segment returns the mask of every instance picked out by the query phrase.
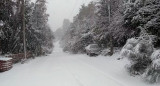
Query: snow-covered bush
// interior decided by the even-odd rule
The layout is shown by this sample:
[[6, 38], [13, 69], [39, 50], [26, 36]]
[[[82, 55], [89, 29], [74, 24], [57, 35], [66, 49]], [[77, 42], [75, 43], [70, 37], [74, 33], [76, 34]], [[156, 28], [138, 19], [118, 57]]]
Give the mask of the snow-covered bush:
[[156, 37], [152, 35], [149, 35], [147, 32], [146, 27], [141, 27], [141, 26], [137, 28], [141, 29], [140, 38], [139, 36], [136, 40], [135, 38], [129, 39], [128, 40], [124, 47], [122, 48], [121, 52], [121, 56], [124, 57], [128, 58], [130, 62], [130, 65], [127, 66], [127, 68], [130, 74], [135, 75], [139, 75], [143, 74], [144, 79], [149, 82], [152, 83], [154, 83], [160, 81], [160, 50], [158, 50], [154, 51], [153, 43], [156, 41]]
[[135, 57], [134, 54], [133, 50], [134, 52], [134, 47], [138, 44], [138, 40], [134, 38], [130, 38], [132, 39], [128, 39], [126, 44], [124, 46], [121, 51], [121, 55], [122, 57], [126, 57], [130, 58]]
[[157, 50], [153, 52], [151, 56], [151, 59], [154, 60], [160, 59], [160, 50]]
[[160, 81], [160, 50], [157, 50], [154, 52], [153, 53], [151, 56], [152, 63], [151, 64], [147, 69], [147, 70], [144, 74], [144, 76], [145, 80], [151, 83], [154, 83]]
[[150, 45], [150, 43], [143, 40], [139, 38], [135, 39], [136, 38], [130, 38], [132, 39], [128, 39], [128, 40], [124, 47], [122, 48], [121, 53], [122, 58], [124, 58], [125, 57], [129, 59], [130, 63], [129, 67], [128, 65], [127, 68], [128, 70], [131, 75], [140, 75], [144, 73], [146, 69], [151, 63], [150, 55], [151, 55], [153, 51], [153, 47], [151, 43]]

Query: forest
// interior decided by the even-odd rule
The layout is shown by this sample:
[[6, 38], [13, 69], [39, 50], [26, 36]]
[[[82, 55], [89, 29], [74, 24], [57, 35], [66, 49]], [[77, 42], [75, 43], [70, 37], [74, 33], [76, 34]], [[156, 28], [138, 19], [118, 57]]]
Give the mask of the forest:
[[[159, 58], [160, 52], [159, 48], [160, 46], [160, 34], [160, 0], [101, 0], [97, 1], [93, 1], [87, 5], [82, 5], [80, 9], [78, 14], [74, 17], [74, 19], [72, 23], [69, 22], [64, 24], [66, 27], [62, 29], [57, 31], [57, 32], [65, 34], [58, 39], [62, 40], [60, 42], [62, 48], [63, 46], [63, 51], [68, 52], [75, 54], [86, 53], [86, 49], [85, 48], [90, 44], [97, 44], [103, 49], [109, 49], [109, 51], [104, 55], [112, 55], [117, 52], [115, 52], [117, 48], [122, 50], [121, 51], [122, 58], [119, 58], [119, 60], [125, 57], [129, 59], [130, 63], [130, 64], [127, 68], [128, 72], [133, 76], [137, 75], [142, 76], [146, 79], [145, 80], [152, 83], [157, 82], [160, 80], [160, 74], [159, 70], [160, 66], [160, 56]], [[67, 26], [65, 25], [68, 24]]]
[[[31, 0], [0, 0], [0, 49], [1, 55], [5, 55], [16, 54], [24, 53], [23, 31], [23, 27], [25, 27], [25, 36], [26, 48], [26, 52], [31, 52], [33, 57], [41, 56], [46, 55], [51, 53], [53, 49], [53, 43], [54, 37], [53, 32], [47, 22], [48, 22], [49, 13], [48, 15], [46, 12], [47, 9], [46, 4], [46, 0], [38, 0], [35, 2], [31, 2]], [[26, 22], [24, 24], [24, 26], [22, 22]]]

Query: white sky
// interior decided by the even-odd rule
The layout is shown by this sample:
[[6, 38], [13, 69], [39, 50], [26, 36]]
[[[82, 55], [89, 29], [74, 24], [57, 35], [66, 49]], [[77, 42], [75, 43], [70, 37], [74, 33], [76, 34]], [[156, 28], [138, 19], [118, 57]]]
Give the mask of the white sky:
[[72, 21], [74, 16], [79, 12], [79, 7], [80, 9], [81, 5], [85, 3], [86, 4], [87, 4], [91, 1], [93, 0], [47, 0], [48, 4], [47, 2], [47, 9], [48, 7], [47, 14], [48, 12], [50, 16], [49, 19], [49, 24], [53, 31], [54, 31], [60, 27], [61, 27], [64, 19], [70, 19], [70, 21]]

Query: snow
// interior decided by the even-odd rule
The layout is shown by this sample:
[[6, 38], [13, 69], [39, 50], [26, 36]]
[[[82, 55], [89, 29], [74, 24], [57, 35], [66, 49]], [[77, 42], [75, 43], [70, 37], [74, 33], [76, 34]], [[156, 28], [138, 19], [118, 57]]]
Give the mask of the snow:
[[7, 72], [1, 73], [0, 74], [0, 86], [160, 86], [157, 84], [152, 85], [144, 82], [141, 78], [137, 77], [133, 77], [128, 74], [124, 67], [127, 62], [128, 64], [128, 60], [115, 60], [120, 57], [118, 56], [121, 54], [117, 53], [111, 57], [97, 56], [99, 57], [90, 57], [86, 55], [78, 54], [79, 55], [74, 55], [67, 53], [63, 53], [61, 48], [59, 48], [59, 46], [58, 42], [57, 42], [54, 49], [53, 54], [50, 55], [45, 57], [39, 57], [33, 60], [28, 61], [24, 64], [18, 64], [14, 65], [13, 69]]
[[153, 52], [151, 56], [152, 61], [153, 60], [160, 59], [160, 50], [157, 50]]
[[152, 66], [155, 70], [159, 70], [160, 68], [160, 59], [157, 59], [152, 62]]
[[2, 20], [0, 20], [0, 26], [3, 26], [4, 24]]
[[160, 50], [157, 50], [153, 52], [151, 56], [151, 58], [153, 62], [152, 63], [152, 67], [157, 70], [159, 70], [160, 68]]
[[3, 61], [7, 61], [13, 59], [11, 58], [0, 57], [0, 60]]

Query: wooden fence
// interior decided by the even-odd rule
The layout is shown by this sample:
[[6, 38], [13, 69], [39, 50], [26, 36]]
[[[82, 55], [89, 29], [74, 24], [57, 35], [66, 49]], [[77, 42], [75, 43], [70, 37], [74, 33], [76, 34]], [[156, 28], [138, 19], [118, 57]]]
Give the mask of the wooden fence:
[[[12, 59], [13, 64], [14, 63], [18, 63], [19, 62], [23, 59], [24, 59], [24, 53], [21, 53], [17, 54], [13, 54], [5, 57], [13, 58]], [[26, 59], [32, 58], [33, 57], [32, 52], [27, 52], [26, 57]]]
[[[4, 72], [10, 70], [13, 66], [12, 65], [13, 63], [17, 63], [22, 61], [23, 58], [24, 60], [24, 53], [18, 53], [20, 54], [15, 54], [9, 55], [4, 58], [1, 58], [0, 61], [0, 72]], [[31, 52], [27, 52], [26, 57], [26, 59], [32, 58], [33, 56]]]

